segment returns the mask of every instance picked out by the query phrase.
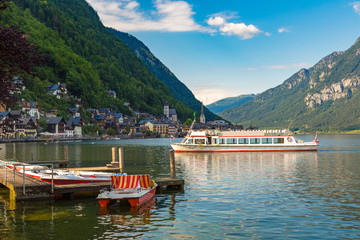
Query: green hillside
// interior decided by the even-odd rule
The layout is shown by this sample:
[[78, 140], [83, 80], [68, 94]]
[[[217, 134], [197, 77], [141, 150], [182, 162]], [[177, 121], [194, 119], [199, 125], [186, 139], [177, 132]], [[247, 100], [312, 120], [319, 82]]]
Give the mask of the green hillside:
[[[84, 100], [86, 107], [110, 107], [126, 113], [124, 102], [130, 102], [133, 108], [159, 115], [163, 115], [163, 102], [167, 99], [170, 105], [177, 110], [179, 118], [183, 120], [192, 116], [192, 110], [176, 99], [168, 87], [154, 76], [127, 46], [104, 27], [100, 21], [96, 13], [85, 0], [60, 1], [56, 0], [14, 0], [9, 9], [2, 11], [0, 18], [0, 24], [7, 26], [17, 25], [30, 36], [28, 40], [34, 43], [39, 52], [47, 56], [47, 63], [43, 66], [38, 67], [38, 76], [34, 78], [25, 75], [27, 89], [21, 97], [25, 97], [30, 101], [38, 101], [43, 108], [59, 107], [60, 109], [71, 105], [71, 101], [54, 99], [45, 94], [45, 86], [51, 83], [66, 83], [71, 95], [80, 97]], [[113, 98], [107, 95], [107, 90], [114, 90], [117, 94], [117, 98]]]
[[[190, 107], [190, 108], [195, 110], [200, 117], [202, 103], [196, 99], [192, 92], [162, 63], [159, 59], [155, 57], [147, 47], [139, 40], [133, 36], [127, 33], [122, 32], [109, 28], [107, 29], [115, 35], [120, 38], [123, 42], [127, 44], [130, 48], [156, 77], [166, 85], [171, 91], [174, 95], [176, 99]], [[220, 117], [214, 114], [205, 107], [204, 108], [204, 113], [207, 121], [213, 120]]]
[[303, 69], [293, 75], [282, 84], [272, 89], [270, 89], [256, 96], [252, 101], [237, 107], [227, 110], [220, 114], [224, 118], [235, 123], [239, 123], [246, 126], [251, 124], [262, 128], [276, 127], [279, 128], [286, 128], [293, 120], [292, 128], [304, 131], [318, 131], [329, 132], [346, 131], [360, 129], [360, 52], [360, 42], [359, 38], [354, 45], [345, 52], [335, 52], [319, 61], [316, 65], [309, 69]]
[[209, 110], [217, 114], [221, 113], [223, 111], [234, 107], [239, 106], [253, 99], [256, 95], [254, 94], [247, 94], [243, 95], [240, 95], [236, 97], [231, 97], [222, 99], [215, 102], [206, 106]]

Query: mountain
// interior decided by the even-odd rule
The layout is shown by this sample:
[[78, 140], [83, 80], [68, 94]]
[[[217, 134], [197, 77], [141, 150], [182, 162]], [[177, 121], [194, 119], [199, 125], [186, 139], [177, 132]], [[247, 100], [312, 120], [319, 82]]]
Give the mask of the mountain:
[[216, 114], [220, 113], [225, 110], [238, 106], [239, 106], [253, 99], [256, 95], [254, 94], [248, 94], [244, 95], [240, 95], [236, 97], [231, 97], [222, 99], [215, 102], [206, 106], [209, 110]]
[[240, 123], [246, 126], [250, 124], [261, 128], [272, 127], [284, 128], [288, 127], [291, 122], [292, 129], [299, 129], [303, 131], [318, 131], [329, 132], [346, 131], [360, 129], [360, 38], [348, 50], [341, 52], [334, 52], [320, 60], [316, 65], [309, 69], [302, 69], [278, 86], [268, 90], [258, 95], [252, 100], [240, 106], [226, 110], [219, 115], [234, 123]]
[[[133, 36], [127, 33], [121, 32], [111, 28], [107, 29], [119, 38], [126, 44], [130, 47], [130, 48], [136, 55], [158, 79], [168, 86], [171, 91], [174, 95], [176, 99], [190, 107], [190, 108], [195, 110], [200, 117], [202, 103], [196, 99], [192, 92], [162, 63], [159, 59], [154, 56], [148, 48], [139, 40]], [[204, 107], [204, 113], [207, 121], [212, 120], [219, 117]]]
[[[43, 110], [55, 107], [59, 108], [60, 112], [73, 104], [70, 100], [53, 98], [46, 94], [45, 87], [52, 83], [66, 83], [71, 95], [82, 98], [86, 107], [109, 107], [126, 113], [127, 109], [123, 104], [128, 101], [134, 108], [157, 115], [163, 115], [163, 104], [166, 99], [172, 108], [176, 108], [179, 119], [184, 120], [192, 116], [193, 111], [189, 107], [177, 100], [169, 88], [149, 71], [145, 65], [130, 49], [127, 45], [103, 26], [93, 8], [84, 0], [61, 1], [57, 0], [13, 0], [9, 9], [1, 11], [0, 24], [7, 26], [20, 26], [20, 30], [28, 34], [28, 41], [34, 43], [36, 49], [46, 57], [47, 61], [45, 65], [38, 67], [37, 77], [22, 76], [26, 81], [26, 89], [21, 97], [25, 98], [29, 101], [38, 101]], [[110, 89], [117, 93], [116, 99], [107, 94]]]

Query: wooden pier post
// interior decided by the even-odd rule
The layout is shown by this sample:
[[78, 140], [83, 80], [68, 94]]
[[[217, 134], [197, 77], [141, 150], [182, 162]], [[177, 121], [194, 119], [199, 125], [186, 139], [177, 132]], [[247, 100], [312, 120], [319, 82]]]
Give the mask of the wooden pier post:
[[116, 147], [112, 147], [112, 162], [110, 163], [115, 163], [116, 161]]
[[171, 151], [170, 149], [170, 168], [171, 178], [176, 178], [175, 162], [175, 156], [173, 148]]
[[119, 148], [118, 151], [118, 155], [119, 165], [120, 173], [123, 173], [123, 168], [124, 164], [123, 159], [123, 148]]

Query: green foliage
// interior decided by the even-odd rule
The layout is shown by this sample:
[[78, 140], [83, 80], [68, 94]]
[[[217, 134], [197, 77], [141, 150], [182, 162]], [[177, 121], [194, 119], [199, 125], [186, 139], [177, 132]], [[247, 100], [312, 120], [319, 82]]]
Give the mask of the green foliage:
[[39, 122], [37, 132], [40, 132], [42, 129], [42, 131], [46, 131], [47, 127], [48, 127], [47, 122], [45, 119], [40, 119]]
[[93, 136], [102, 135], [103, 133], [102, 129], [97, 125], [86, 125], [82, 127], [82, 133], [85, 135]]
[[184, 125], [189, 126], [192, 124], [193, 120], [189, 118], [185, 121]]
[[[154, 75], [167, 86], [169, 87], [175, 98], [197, 112], [199, 116], [201, 112], [202, 103], [196, 99], [192, 92], [180, 81], [177, 78], [161, 61], [154, 56], [151, 52], [143, 43], [133, 36], [127, 33], [122, 32], [109, 28], [107, 29], [119, 38], [128, 45], [131, 50], [136, 53], [141, 60]], [[187, 108], [177, 102], [168, 99], [171, 108], [176, 108], [180, 119], [185, 119], [191, 115]], [[204, 113], [207, 120], [212, 120], [219, 117], [214, 114], [205, 107], [204, 108]]]
[[111, 136], [116, 135], [116, 131], [112, 128], [108, 128], [107, 130], [107, 134]]
[[253, 99], [256, 95], [254, 94], [249, 94], [245, 95], [241, 95], [236, 97], [231, 97], [223, 99], [222, 99], [206, 106], [211, 111], [217, 114], [220, 113], [225, 110], [228, 109], [238, 106], [239, 106]]
[[[177, 110], [180, 120], [191, 114], [191, 110], [185, 105], [178, 101], [167, 86], [156, 78], [125, 44], [118, 38], [108, 31], [101, 23], [96, 13], [85, 0], [60, 1], [56, 0], [14, 0], [10, 7], [2, 12], [0, 19], [0, 24], [20, 26], [21, 30], [29, 34], [29, 41], [35, 44], [38, 51], [47, 56], [47, 64], [37, 68], [37, 78], [29, 78], [27, 85], [27, 91], [24, 96], [38, 101], [43, 109], [58, 108], [60, 112], [64, 113], [62, 106], [71, 107], [70, 101], [60, 102], [54, 99], [46, 100], [50, 97], [44, 91], [44, 87], [52, 83], [66, 83], [70, 95], [82, 98], [86, 107], [110, 107], [122, 113], [129, 114], [128, 108], [124, 107], [124, 102], [130, 102], [133, 108], [148, 112], [157, 115], [163, 115], [163, 102], [167, 99]], [[108, 97], [107, 90], [114, 90], [117, 94], [117, 98]]]

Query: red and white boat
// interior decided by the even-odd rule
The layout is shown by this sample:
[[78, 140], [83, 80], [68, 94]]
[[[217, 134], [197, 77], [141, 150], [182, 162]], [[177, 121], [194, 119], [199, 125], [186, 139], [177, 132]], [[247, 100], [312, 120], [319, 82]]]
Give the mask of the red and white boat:
[[150, 176], [147, 174], [143, 175], [129, 175], [125, 176], [121, 175], [115, 175], [111, 177], [112, 185], [112, 191], [102, 190], [98, 196], [97, 199], [101, 207], [107, 207], [110, 205], [123, 200], [128, 202], [132, 207], [139, 206], [144, 204], [151, 199], [155, 195], [156, 191], [156, 183], [152, 180], [150, 182]]
[[183, 139], [181, 143], [170, 143], [175, 152], [254, 152], [277, 151], [316, 151], [318, 146], [317, 135], [312, 142], [304, 142], [303, 140], [295, 138], [292, 132], [286, 129], [282, 130], [258, 130], [226, 131], [214, 130], [192, 131]]
[[11, 169], [15, 169], [17, 171], [22, 173], [25, 168], [25, 175], [35, 178], [42, 181], [50, 183], [53, 181], [54, 185], [79, 184], [84, 183], [111, 182], [111, 177], [113, 173], [98, 172], [82, 171], [76, 171], [62, 170], [56, 169], [52, 170], [45, 166], [39, 165], [35, 165], [17, 162], [6, 162], [2, 161], [0, 164], [6, 166]]

